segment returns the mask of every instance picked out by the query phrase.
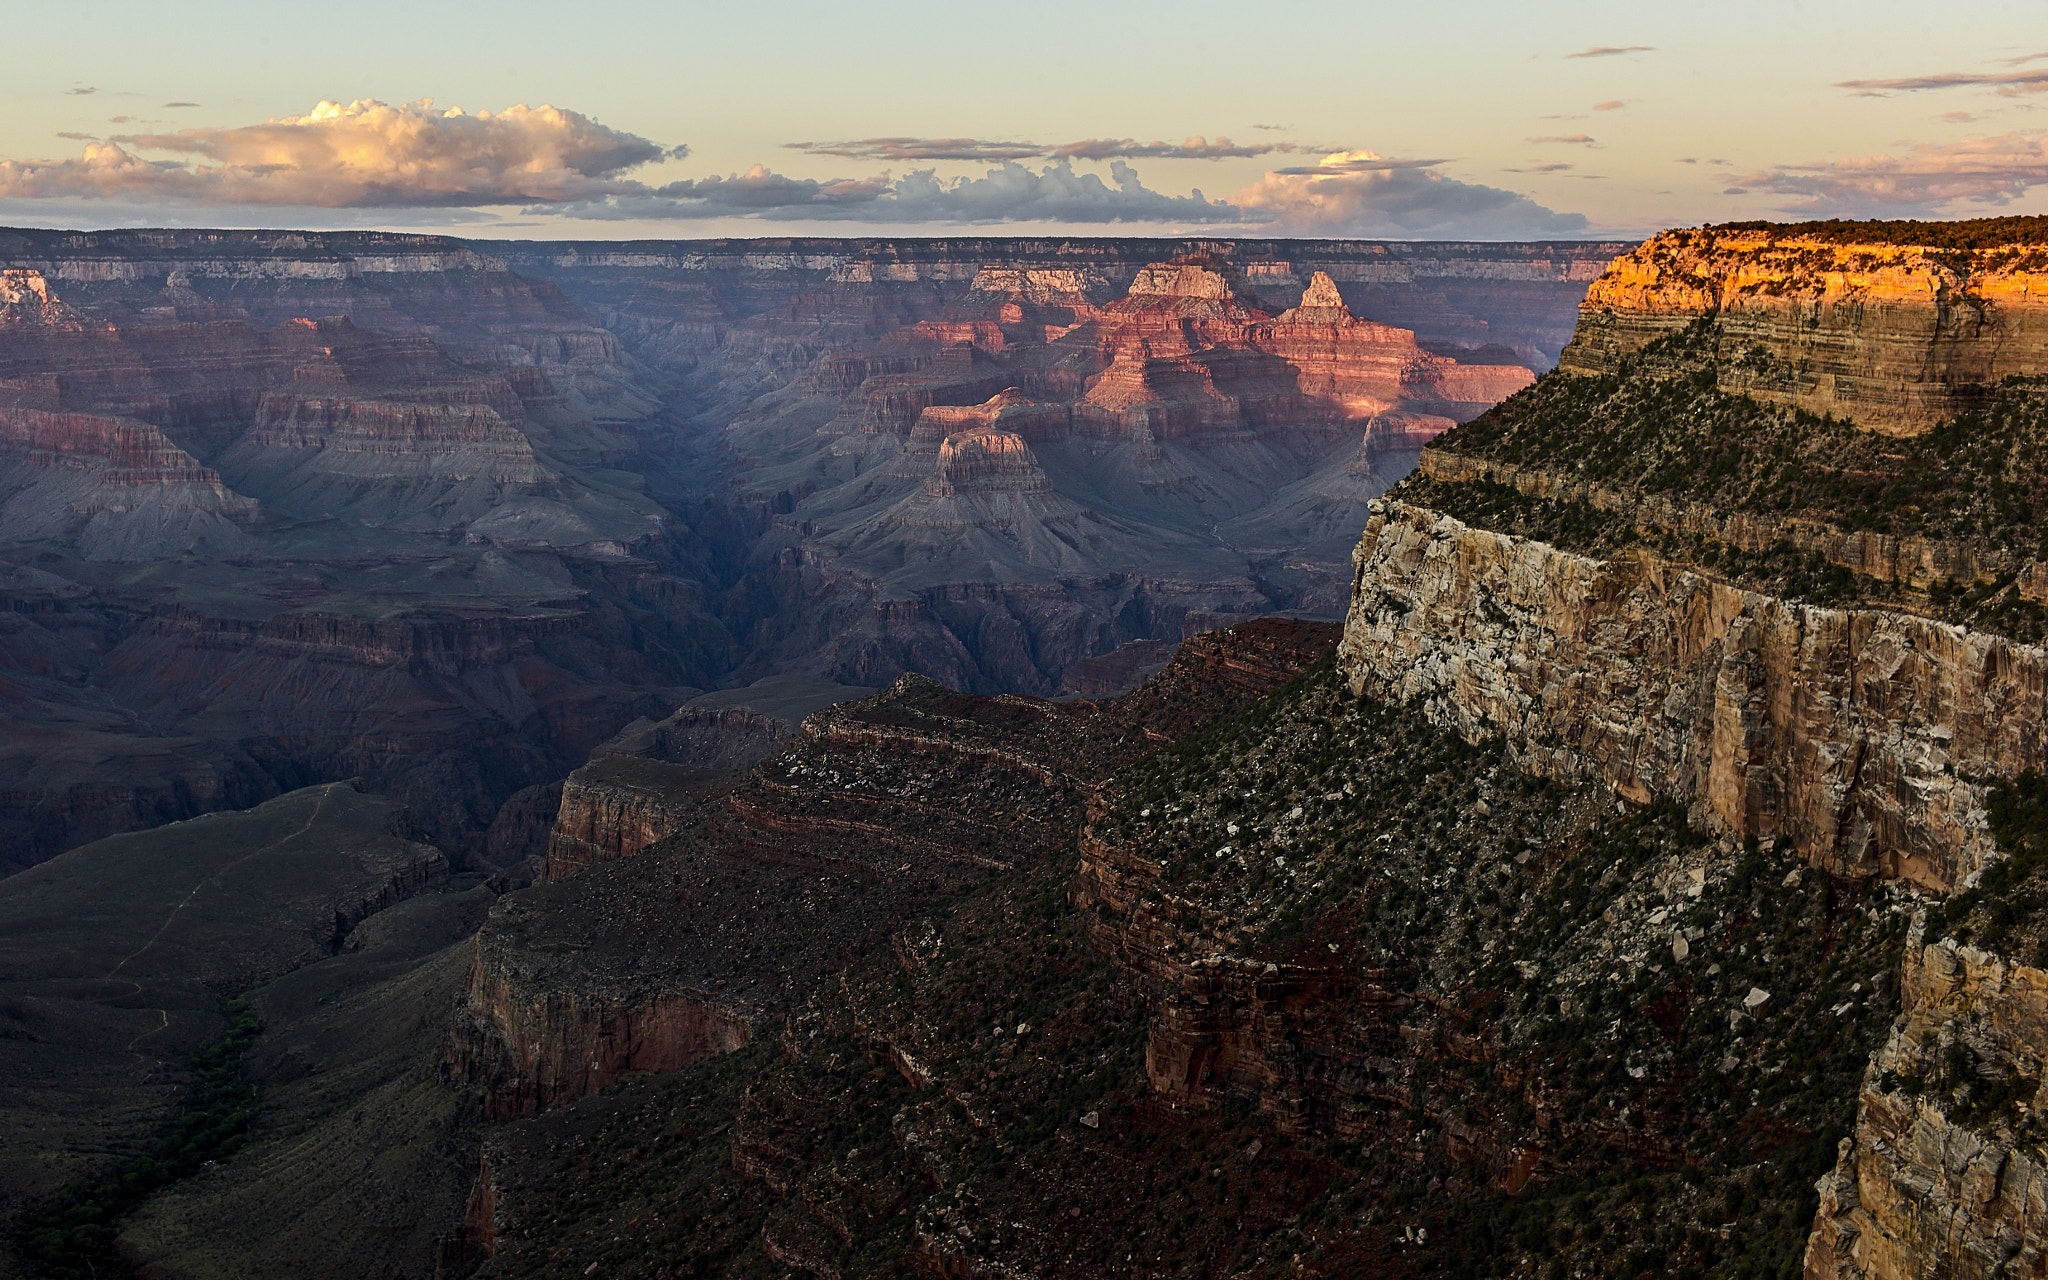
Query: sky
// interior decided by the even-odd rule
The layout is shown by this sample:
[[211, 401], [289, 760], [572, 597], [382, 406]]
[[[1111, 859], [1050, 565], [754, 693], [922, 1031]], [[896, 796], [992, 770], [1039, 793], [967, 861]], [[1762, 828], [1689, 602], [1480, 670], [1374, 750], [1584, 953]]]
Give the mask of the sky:
[[1754, 218], [1959, 217], [2048, 212], [2048, 10], [2044, 1], [1644, 0], [1533, 5], [1482, 0], [1036, 3], [584, 0], [579, 5], [503, 0], [489, 7], [371, 1], [292, 7], [233, 0], [69, 0], [10, 7], [10, 74], [0, 85], [0, 226], [195, 226], [416, 229], [485, 237], [606, 239], [808, 235], [1179, 234], [1446, 239], [1632, 238], [1666, 227]]

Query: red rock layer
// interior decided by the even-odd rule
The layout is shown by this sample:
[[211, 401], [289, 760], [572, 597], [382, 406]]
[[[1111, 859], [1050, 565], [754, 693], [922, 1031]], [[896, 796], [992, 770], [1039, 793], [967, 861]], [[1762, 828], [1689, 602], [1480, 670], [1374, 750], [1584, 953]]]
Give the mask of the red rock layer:
[[723, 772], [711, 773], [686, 766], [624, 756], [597, 759], [573, 772], [564, 783], [560, 808], [546, 847], [543, 880], [561, 879], [593, 864], [634, 856], [645, 847], [704, 817], [703, 805], [729, 790], [737, 776]]

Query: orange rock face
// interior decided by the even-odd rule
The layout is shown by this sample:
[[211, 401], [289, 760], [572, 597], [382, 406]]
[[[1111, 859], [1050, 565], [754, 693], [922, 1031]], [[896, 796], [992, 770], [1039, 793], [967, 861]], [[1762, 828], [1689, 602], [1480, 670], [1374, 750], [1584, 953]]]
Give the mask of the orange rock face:
[[1719, 320], [1723, 333], [1719, 380], [1721, 388], [1852, 420], [1867, 429], [1905, 435], [1921, 433], [1972, 404], [1977, 395], [2009, 374], [2033, 374], [2048, 366], [2048, 247], [2015, 247], [1969, 251], [1929, 250], [1909, 246], [1842, 244], [1712, 228], [1665, 232], [1616, 260], [1587, 293], [1577, 334], [1560, 359], [1560, 369], [1596, 374], [1611, 371], [1622, 357], [1661, 335], [1708, 316]]

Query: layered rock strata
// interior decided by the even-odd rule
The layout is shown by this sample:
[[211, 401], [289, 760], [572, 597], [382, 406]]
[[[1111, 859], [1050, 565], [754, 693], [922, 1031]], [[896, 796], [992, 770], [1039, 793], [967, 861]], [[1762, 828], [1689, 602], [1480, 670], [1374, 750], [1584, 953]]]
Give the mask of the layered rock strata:
[[1473, 738], [1506, 733], [1532, 771], [1568, 780], [1595, 779], [1642, 803], [1659, 794], [1700, 801], [1733, 833], [1786, 839], [1806, 857], [1840, 875], [1897, 875], [1939, 890], [1970, 882], [1993, 855], [1977, 776], [2015, 772], [2048, 763], [2048, 656], [2038, 647], [1884, 610], [1828, 610], [1764, 596], [1646, 554], [1607, 563], [1474, 527], [1389, 500], [1368, 526], [1357, 556], [1356, 595], [1339, 658], [1355, 689], [1394, 699], [1422, 698], [1431, 716]]
[[2020, 599], [2048, 604], [2048, 568], [2025, 547], [1994, 539], [1959, 539], [1844, 527], [1828, 513], [1776, 516], [1737, 511], [1663, 494], [1639, 494], [1613, 489], [1557, 470], [1424, 447], [1415, 473], [1448, 484], [1499, 484], [1538, 500], [1583, 504], [1595, 510], [1619, 514], [1641, 530], [1690, 535], [1756, 554], [1786, 547], [1801, 555], [1813, 554], [1876, 583], [1896, 585], [1917, 594], [1948, 584], [2009, 581]]
[[37, 584], [9, 614], [0, 693], [17, 730], [0, 744], [0, 865], [21, 866], [81, 841], [339, 777], [363, 776], [414, 805], [420, 821], [456, 849], [480, 840], [500, 802], [523, 786], [554, 781], [636, 714], [675, 704], [667, 689], [709, 684], [731, 666], [724, 640], [693, 600], [694, 547], [645, 488], [662, 467], [617, 430], [656, 408], [615, 339], [552, 286], [522, 279], [487, 257], [438, 238], [227, 233], [60, 234], [0, 232], [0, 537], [13, 572]]
[[1722, 329], [1719, 385], [1727, 390], [1847, 418], [1872, 430], [1916, 435], [1978, 402], [1987, 390], [2009, 375], [2033, 375], [2048, 367], [2048, 312], [2037, 281], [2048, 255], [2038, 244], [1948, 251], [1909, 244], [1841, 242], [1792, 228], [1709, 228], [1664, 232], [1615, 261], [1587, 293], [1575, 338], [1560, 356], [1560, 369], [1587, 374], [1611, 373], [1622, 356], [1701, 318], [1714, 318]]
[[632, 856], [646, 846], [686, 826], [706, 802], [714, 800], [738, 780], [730, 775], [626, 756], [605, 756], [574, 771], [563, 784], [561, 807], [551, 831], [545, 855], [543, 878], [553, 881], [600, 862]]

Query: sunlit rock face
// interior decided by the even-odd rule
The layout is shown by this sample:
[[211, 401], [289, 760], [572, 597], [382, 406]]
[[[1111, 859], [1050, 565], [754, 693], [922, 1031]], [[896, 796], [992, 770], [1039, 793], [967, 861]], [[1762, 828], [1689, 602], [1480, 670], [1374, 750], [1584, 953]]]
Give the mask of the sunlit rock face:
[[1709, 229], [1664, 232], [1616, 261], [1586, 295], [1579, 331], [1560, 359], [1561, 368], [1582, 373], [1611, 372], [1620, 358], [1670, 330], [1713, 316], [1722, 327], [1721, 388], [1852, 420], [1865, 428], [1901, 435], [1918, 434], [1976, 403], [1983, 392], [2010, 374], [2037, 374], [2048, 362], [2048, 253], [2028, 246], [1949, 251], [1891, 244], [1834, 243], [1787, 233]]

